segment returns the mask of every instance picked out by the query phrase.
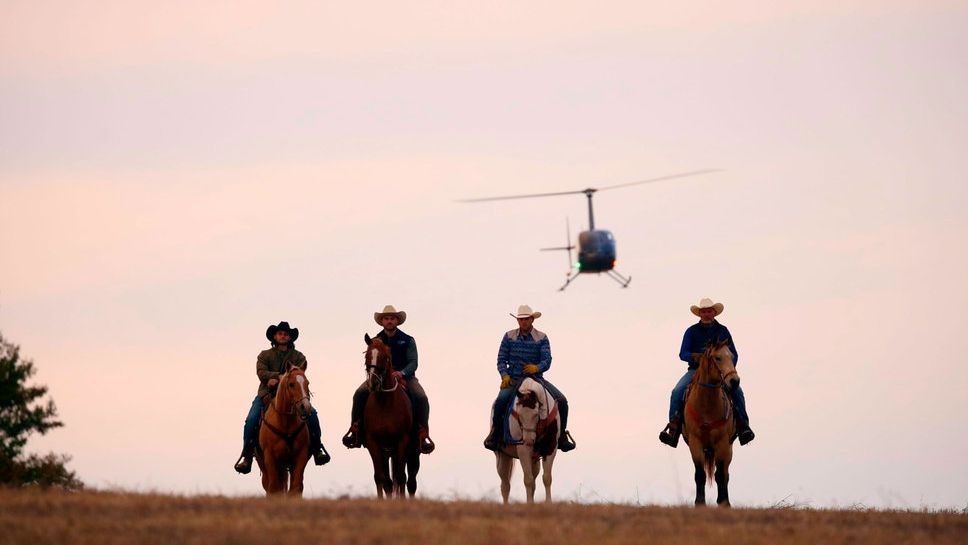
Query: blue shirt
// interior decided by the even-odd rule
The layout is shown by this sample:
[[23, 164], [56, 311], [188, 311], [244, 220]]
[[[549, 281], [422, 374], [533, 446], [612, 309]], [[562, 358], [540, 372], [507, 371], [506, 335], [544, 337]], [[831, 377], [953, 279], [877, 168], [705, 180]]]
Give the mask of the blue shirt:
[[734, 365], [738, 363], [738, 354], [729, 331], [725, 326], [714, 320], [711, 324], [705, 325], [700, 322], [691, 326], [685, 331], [679, 355], [680, 359], [688, 363], [691, 370], [699, 365], [692, 360], [692, 353], [703, 353], [710, 344], [721, 340], [728, 341], [728, 345], [734, 356]]
[[533, 328], [528, 334], [522, 335], [519, 329], [508, 331], [502, 339], [497, 358], [497, 370], [501, 376], [510, 375], [514, 380], [526, 376], [523, 370], [525, 364], [534, 364], [538, 366], [539, 372], [533, 376], [540, 378], [550, 367], [552, 359], [549, 340], [546, 334]]

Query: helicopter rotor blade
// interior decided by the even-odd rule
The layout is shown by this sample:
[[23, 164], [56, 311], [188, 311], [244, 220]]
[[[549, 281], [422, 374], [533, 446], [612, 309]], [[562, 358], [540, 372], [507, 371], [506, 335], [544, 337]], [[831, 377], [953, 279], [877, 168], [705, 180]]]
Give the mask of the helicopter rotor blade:
[[569, 272], [572, 270], [574, 261], [572, 259], [572, 250], [574, 247], [572, 244], [570, 236], [570, 219], [566, 216], [566, 242], [568, 250], [568, 268]]
[[723, 169], [703, 169], [705, 170], [700, 170], [659, 177], [626, 183], [607, 186], [597, 188], [598, 191], [613, 189], [638, 185], [673, 179], [706, 174], [716, 172], [721, 172]]
[[504, 200], [508, 200], [529, 198], [555, 196], [578, 194], [586, 193], [586, 190], [580, 190], [578, 191], [571, 191], [546, 193], [519, 195], [494, 197], [467, 199], [460, 199], [456, 202], [463, 202], [467, 203], [493, 201]]

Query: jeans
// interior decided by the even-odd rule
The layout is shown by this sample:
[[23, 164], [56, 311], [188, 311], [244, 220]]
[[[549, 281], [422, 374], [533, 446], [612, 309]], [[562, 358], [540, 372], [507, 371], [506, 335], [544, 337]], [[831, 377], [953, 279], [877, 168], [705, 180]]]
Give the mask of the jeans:
[[[492, 407], [492, 431], [501, 432], [504, 430], [504, 420], [507, 416], [518, 388], [524, 377], [512, 380], [511, 386], [505, 389], [501, 389]], [[551, 383], [545, 379], [537, 379], [543, 384], [557, 404], [559, 413], [562, 435], [567, 429], [567, 424], [569, 407], [567, 399], [561, 391]]]
[[[258, 441], [258, 436], [264, 404], [262, 397], [256, 396], [253, 401], [245, 421], [243, 435], [243, 442], [244, 448], [254, 448]], [[315, 453], [321, 446], [321, 427], [316, 409], [312, 407], [307, 423], [310, 436], [310, 452]]]
[[[695, 374], [696, 370], [690, 369], [685, 373], [672, 390], [670, 401], [669, 420], [671, 422], [683, 415], [686, 391]], [[749, 418], [746, 407], [745, 396], [740, 386], [730, 391], [739, 427], [739, 432], [749, 428]]]

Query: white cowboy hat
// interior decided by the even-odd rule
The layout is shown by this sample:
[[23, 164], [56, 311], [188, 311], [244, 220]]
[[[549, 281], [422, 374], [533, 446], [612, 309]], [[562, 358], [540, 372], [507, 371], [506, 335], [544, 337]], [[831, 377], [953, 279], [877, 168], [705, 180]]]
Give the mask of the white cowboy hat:
[[712, 299], [706, 298], [702, 298], [698, 305], [694, 305], [689, 308], [694, 315], [699, 316], [699, 310], [709, 308], [714, 308], [716, 312], [716, 316], [722, 313], [724, 309], [724, 305], [720, 303], [713, 303]]
[[541, 312], [533, 311], [530, 306], [526, 305], [520, 305], [518, 308], [517, 313], [510, 313], [510, 316], [517, 318], [526, 318], [530, 317], [535, 319], [539, 318], [542, 314]]
[[398, 319], [398, 325], [402, 325], [406, 319], [406, 312], [402, 311], [397, 311], [394, 306], [390, 305], [386, 305], [382, 312], [374, 312], [374, 319], [378, 325], [383, 325], [381, 321], [383, 316], [388, 315], [396, 315]]

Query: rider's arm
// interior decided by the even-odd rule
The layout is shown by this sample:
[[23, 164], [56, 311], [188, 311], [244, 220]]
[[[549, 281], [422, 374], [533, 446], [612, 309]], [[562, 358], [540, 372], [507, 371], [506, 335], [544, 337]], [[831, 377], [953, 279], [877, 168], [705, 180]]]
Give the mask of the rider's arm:
[[271, 351], [266, 351], [258, 355], [257, 362], [257, 375], [259, 379], [263, 384], [267, 383], [270, 379], [279, 377], [279, 372], [274, 372], [269, 370], [268, 366], [271, 355]]
[[728, 345], [733, 354], [734, 362], [733, 360], [734, 366], [738, 363], [738, 353], [734, 343], [733, 338], [731, 334], [727, 328], [724, 325], [723, 328], [728, 339]]
[[501, 342], [497, 358], [497, 370], [502, 377], [510, 374], [509, 355], [510, 342], [506, 333]]
[[415, 340], [411, 338], [407, 351], [406, 357], [408, 362], [405, 368], [401, 372], [405, 379], [408, 379], [414, 376], [418, 366], [418, 354]]
[[539, 343], [540, 357], [540, 362], [538, 363], [539, 373], [544, 373], [550, 369], [552, 358], [550, 347], [550, 341], [546, 335]]
[[692, 354], [691, 348], [693, 344], [691, 332], [691, 328], [686, 330], [683, 338], [679, 355], [679, 358], [691, 366], [695, 364]]

